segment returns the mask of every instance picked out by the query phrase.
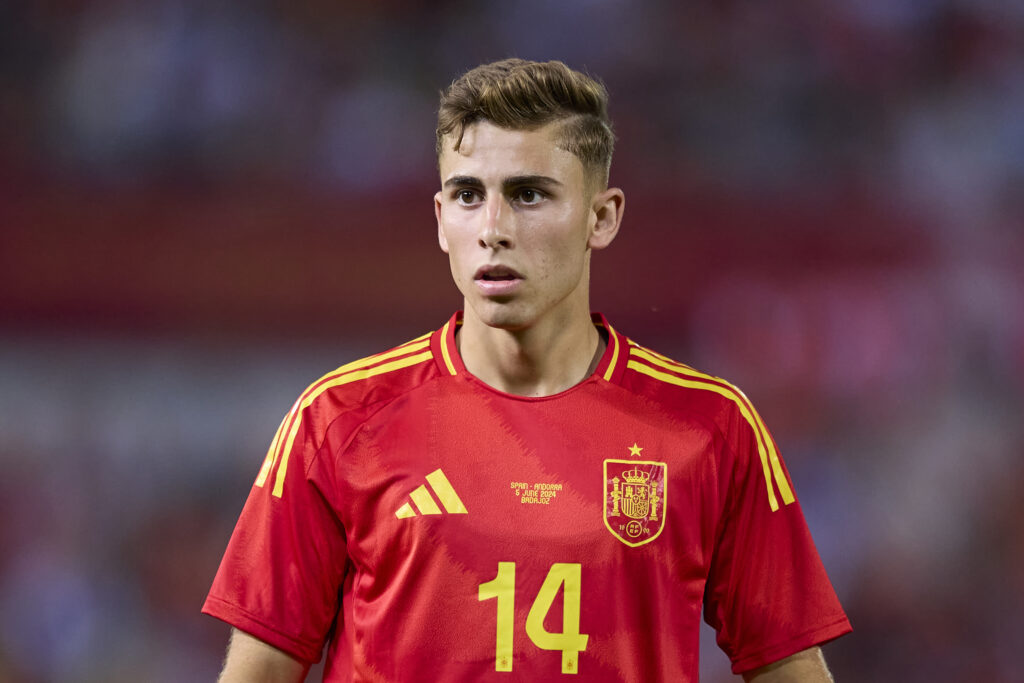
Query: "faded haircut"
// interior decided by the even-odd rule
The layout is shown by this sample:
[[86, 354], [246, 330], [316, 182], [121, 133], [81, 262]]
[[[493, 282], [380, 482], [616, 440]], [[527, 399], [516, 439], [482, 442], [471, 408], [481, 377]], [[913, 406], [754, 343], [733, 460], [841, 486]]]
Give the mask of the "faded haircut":
[[603, 84], [597, 80], [570, 68], [560, 61], [536, 62], [513, 58], [482, 65], [466, 72], [441, 93], [436, 134], [436, 153], [440, 159], [446, 137], [454, 136], [453, 150], [459, 150], [467, 126], [484, 119], [501, 128], [513, 130], [531, 130], [555, 121], [561, 122], [557, 145], [579, 158], [588, 173], [606, 188], [614, 144], [614, 136], [607, 112], [608, 94]]

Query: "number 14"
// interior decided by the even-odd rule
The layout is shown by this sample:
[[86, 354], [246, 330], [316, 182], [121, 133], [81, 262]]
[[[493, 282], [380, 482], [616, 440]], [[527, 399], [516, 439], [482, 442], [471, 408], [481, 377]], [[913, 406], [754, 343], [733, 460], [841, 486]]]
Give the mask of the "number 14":
[[[539, 648], [547, 650], [558, 650], [562, 652], [562, 674], [575, 674], [578, 670], [578, 653], [586, 649], [588, 635], [580, 634], [581, 588], [581, 565], [577, 563], [555, 563], [551, 567], [529, 611], [526, 622], [526, 631], [531, 641]], [[499, 562], [497, 576], [494, 580], [478, 585], [478, 601], [497, 598], [497, 617], [495, 663], [495, 671], [511, 672], [512, 667], [514, 627], [515, 562]], [[563, 586], [563, 624], [561, 633], [550, 633], [544, 627], [543, 622], [557, 595], [558, 589]]]

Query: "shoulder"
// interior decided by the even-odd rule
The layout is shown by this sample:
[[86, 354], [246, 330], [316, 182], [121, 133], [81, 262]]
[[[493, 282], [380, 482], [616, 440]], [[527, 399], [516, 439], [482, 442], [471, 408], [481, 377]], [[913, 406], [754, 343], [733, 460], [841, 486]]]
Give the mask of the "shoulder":
[[440, 375], [431, 342], [432, 334], [428, 333], [391, 349], [346, 364], [324, 375], [308, 386], [295, 402], [290, 413], [303, 418], [314, 431], [322, 433], [339, 415], [369, 412], [419, 387]]
[[625, 388], [644, 395], [662, 404], [663, 408], [672, 412], [682, 411], [701, 415], [712, 420], [724, 429], [723, 421], [729, 422], [737, 417], [754, 419], [756, 414], [748, 398], [738, 387], [726, 380], [704, 372], [645, 347], [630, 339], [626, 339], [626, 360], [621, 382]]
[[386, 351], [344, 365], [314, 381], [296, 400], [282, 421], [269, 448], [256, 481], [256, 487], [263, 487], [275, 471], [273, 492], [276, 497], [282, 496], [283, 483], [290, 466], [300, 466], [305, 471], [332, 434], [342, 442], [376, 410], [441, 375], [432, 346], [432, 338], [437, 337], [437, 332], [424, 335]]
[[783, 505], [794, 501], [792, 490], [773, 439], [759, 414], [745, 394], [736, 386], [725, 380], [697, 370], [628, 340], [628, 358], [621, 382], [632, 391], [646, 395], [659, 403], [663, 410], [682, 419], [695, 420], [714, 430], [723, 440], [729, 452], [741, 462], [752, 466], [752, 470], [763, 473], [768, 500], [772, 510], [778, 509], [779, 503], [775, 493], [776, 486]]

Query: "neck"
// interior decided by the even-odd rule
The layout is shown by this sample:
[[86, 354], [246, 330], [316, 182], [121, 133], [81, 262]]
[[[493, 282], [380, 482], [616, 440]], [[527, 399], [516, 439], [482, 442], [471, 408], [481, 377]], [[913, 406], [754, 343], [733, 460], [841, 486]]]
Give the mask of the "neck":
[[533, 397], [553, 395], [574, 386], [588, 377], [594, 372], [604, 351], [605, 341], [594, 326], [588, 314], [517, 330], [508, 330], [490, 327], [475, 317], [467, 307], [463, 323], [456, 340], [461, 357], [468, 371], [486, 384], [507, 393]]

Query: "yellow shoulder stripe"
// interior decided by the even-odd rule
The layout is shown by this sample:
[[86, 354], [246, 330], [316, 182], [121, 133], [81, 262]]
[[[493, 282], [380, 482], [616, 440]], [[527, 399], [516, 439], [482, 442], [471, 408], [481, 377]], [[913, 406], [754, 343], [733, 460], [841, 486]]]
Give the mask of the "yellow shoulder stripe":
[[326, 375], [313, 384], [295, 403], [282, 422], [266, 456], [256, 481], [256, 486], [263, 487], [280, 456], [273, 492], [274, 496], [281, 497], [290, 453], [299, 429], [302, 411], [313, 403], [322, 393], [328, 389], [411, 366], [431, 359], [429, 333], [390, 351], [349, 363]]
[[262, 487], [264, 484], [274, 463], [282, 435], [290, 418], [294, 412], [298, 402], [298, 400], [284, 417], [272, 441], [264, 460], [256, 480], [256, 486]]
[[686, 366], [670, 361], [639, 346], [633, 346], [630, 354], [677, 374], [670, 374], [659, 371], [646, 364], [631, 360], [627, 363], [628, 367], [658, 380], [680, 386], [713, 391], [734, 402], [754, 432], [765, 478], [769, 503], [773, 511], [779, 507], [772, 484], [773, 475], [785, 506], [794, 502], [795, 498], [782, 467], [777, 451], [759, 415], [739, 389], [722, 380], [700, 372]]
[[450, 319], [442, 328], [440, 336], [440, 344], [443, 360], [447, 368], [451, 375], [457, 375], [449, 354], [447, 336], [451, 323]]
[[610, 339], [613, 345], [612, 357], [604, 375], [605, 381], [610, 381], [615, 369], [619, 354], [620, 348], [618, 336], [611, 326], [607, 324], [606, 328], [608, 331]]

